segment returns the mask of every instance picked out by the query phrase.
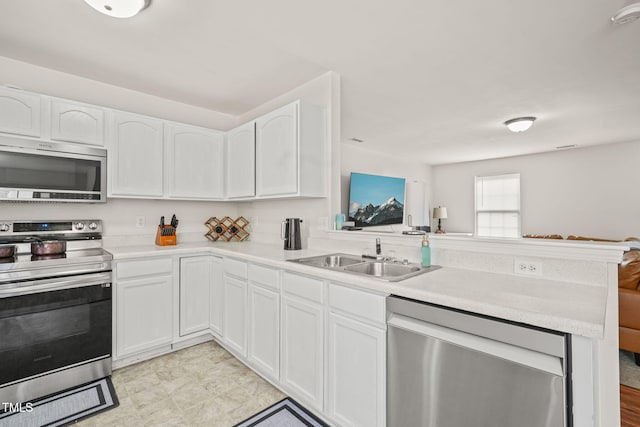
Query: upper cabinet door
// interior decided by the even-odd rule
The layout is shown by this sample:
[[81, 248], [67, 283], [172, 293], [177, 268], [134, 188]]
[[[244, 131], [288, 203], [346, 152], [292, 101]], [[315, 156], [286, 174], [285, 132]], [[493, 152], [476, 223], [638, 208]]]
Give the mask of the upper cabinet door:
[[184, 198], [222, 199], [224, 195], [224, 133], [196, 127], [174, 124], [167, 124], [167, 175], [169, 187], [169, 197]]
[[108, 150], [109, 180], [111, 185], [110, 196], [163, 197], [163, 160], [164, 156], [163, 143], [163, 121], [135, 114], [120, 112], [114, 112]]
[[253, 197], [255, 194], [255, 122], [251, 122], [227, 132], [227, 143], [226, 147], [227, 151], [226, 173], [227, 183], [227, 198], [234, 198]]
[[256, 196], [269, 196], [293, 194], [298, 193], [298, 101], [285, 106], [261, 117], [256, 120]]
[[53, 99], [51, 103], [51, 139], [97, 145], [104, 145], [104, 110], [94, 107], [84, 105], [65, 102]]
[[41, 97], [37, 95], [23, 92], [19, 90], [12, 89], [4, 87], [0, 87], [0, 132], [29, 136], [41, 137]]

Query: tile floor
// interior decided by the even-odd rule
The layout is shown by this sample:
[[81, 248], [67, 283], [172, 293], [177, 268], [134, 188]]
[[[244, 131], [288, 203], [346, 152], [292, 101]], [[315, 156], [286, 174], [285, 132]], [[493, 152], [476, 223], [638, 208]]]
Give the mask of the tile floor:
[[112, 378], [121, 406], [78, 423], [81, 427], [116, 426], [193, 426], [230, 427], [285, 397], [282, 393], [237, 360], [215, 342], [210, 341], [114, 371]]

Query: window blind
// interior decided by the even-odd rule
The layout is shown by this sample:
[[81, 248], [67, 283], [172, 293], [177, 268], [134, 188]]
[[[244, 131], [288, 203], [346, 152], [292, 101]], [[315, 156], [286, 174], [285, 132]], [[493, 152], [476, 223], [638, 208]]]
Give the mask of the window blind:
[[476, 216], [475, 235], [483, 237], [520, 237], [520, 174], [507, 174], [491, 176], [475, 176], [475, 208]]

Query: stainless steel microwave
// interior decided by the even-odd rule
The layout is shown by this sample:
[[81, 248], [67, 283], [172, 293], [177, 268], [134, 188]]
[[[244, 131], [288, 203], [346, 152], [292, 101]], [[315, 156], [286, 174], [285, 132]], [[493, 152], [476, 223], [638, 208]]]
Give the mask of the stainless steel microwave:
[[75, 144], [51, 142], [17, 137], [0, 136], [0, 201], [66, 202], [83, 203], [93, 203], [106, 202], [106, 149], [98, 147]]

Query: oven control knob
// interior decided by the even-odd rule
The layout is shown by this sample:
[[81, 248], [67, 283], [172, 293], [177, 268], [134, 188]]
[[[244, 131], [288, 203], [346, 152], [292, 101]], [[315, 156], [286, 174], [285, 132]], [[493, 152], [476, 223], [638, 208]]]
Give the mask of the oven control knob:
[[75, 229], [78, 230], [83, 230], [85, 226], [84, 223], [80, 222], [79, 222], [75, 224]]
[[99, 227], [98, 226], [95, 222], [91, 222], [88, 226], [90, 230], [95, 230]]
[[6, 232], [10, 230], [10, 225], [5, 223], [1, 224], [0, 225], [0, 232]]

